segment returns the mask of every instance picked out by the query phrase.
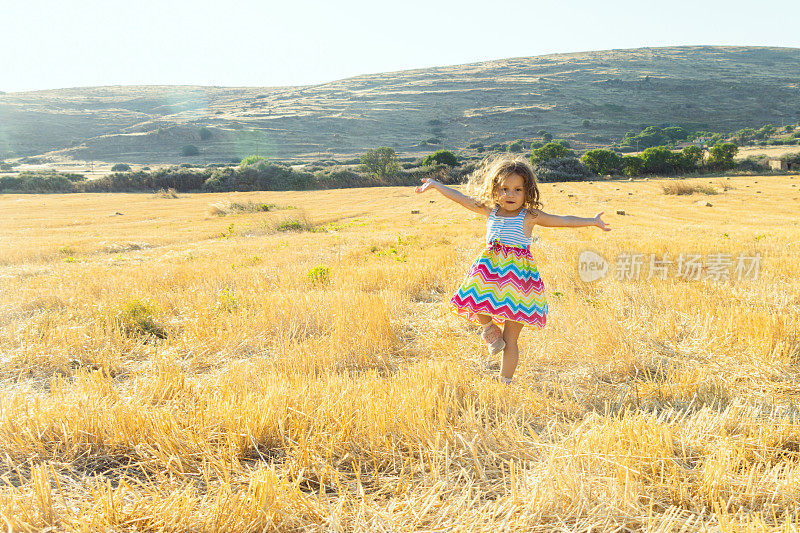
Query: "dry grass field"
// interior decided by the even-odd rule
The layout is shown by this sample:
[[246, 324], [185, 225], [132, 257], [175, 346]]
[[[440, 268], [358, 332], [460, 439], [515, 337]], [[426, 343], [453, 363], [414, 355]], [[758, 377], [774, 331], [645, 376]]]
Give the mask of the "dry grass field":
[[[800, 175], [685, 180], [717, 193], [665, 194], [669, 180], [605, 181], [542, 185], [545, 211], [591, 217], [601, 210], [613, 228], [537, 228], [533, 252], [544, 278], [550, 310], [545, 330], [522, 330], [520, 366], [510, 388], [492, 381], [477, 329], [449, 312], [447, 302], [482, 246], [485, 221], [434, 192], [416, 195], [411, 188], [214, 194], [0, 195], [0, 513], [9, 531], [763, 531], [797, 531], [800, 520]], [[590, 247], [611, 261], [619, 254], [761, 254], [758, 278], [683, 280], [672, 267], [666, 277], [581, 282], [577, 270], [577, 254]], [[268, 211], [231, 210], [230, 201], [254, 207], [273, 203]]]

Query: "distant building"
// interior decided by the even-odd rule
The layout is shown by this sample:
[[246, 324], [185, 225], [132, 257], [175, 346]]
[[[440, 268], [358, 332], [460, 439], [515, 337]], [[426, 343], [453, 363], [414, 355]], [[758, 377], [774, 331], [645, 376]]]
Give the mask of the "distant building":
[[770, 159], [769, 162], [769, 166], [771, 170], [796, 171], [800, 171], [800, 163], [788, 162], [784, 160], [778, 159]]

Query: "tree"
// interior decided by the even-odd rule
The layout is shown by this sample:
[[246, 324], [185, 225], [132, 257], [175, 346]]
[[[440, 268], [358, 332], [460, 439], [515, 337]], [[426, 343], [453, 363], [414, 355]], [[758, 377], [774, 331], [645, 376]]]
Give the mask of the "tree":
[[616, 153], [610, 150], [604, 149], [595, 149], [587, 152], [580, 158], [581, 162], [589, 168], [594, 173], [600, 175], [614, 174], [622, 168], [622, 158]]
[[688, 133], [683, 127], [673, 126], [663, 128], [662, 133], [668, 137], [673, 142], [686, 139], [688, 137]]
[[541, 135], [544, 142], [548, 143], [553, 139], [553, 135], [552, 134], [548, 132], [545, 132]]
[[629, 155], [631, 156], [624, 156], [622, 159], [622, 169], [624, 174], [628, 176], [633, 176], [638, 175], [642, 173], [644, 167], [644, 163], [641, 157], [637, 156]]
[[434, 153], [427, 156], [423, 159], [422, 164], [426, 166], [437, 164], [442, 164], [450, 166], [454, 166], [458, 165], [458, 159], [456, 155], [450, 151], [446, 150], [439, 150]]
[[649, 147], [642, 152], [641, 157], [643, 164], [643, 172], [651, 174], [661, 174], [674, 172], [673, 159], [673, 153], [667, 148], [663, 146]]
[[531, 158], [531, 163], [536, 163], [552, 159], [568, 157], [574, 156], [574, 153], [570, 149], [559, 143], [552, 142], [533, 150]]
[[693, 170], [697, 168], [702, 161], [704, 152], [703, 149], [698, 146], [687, 146], [682, 150], [682, 154], [685, 160], [691, 168], [689, 169]]
[[730, 169], [735, 167], [735, 164], [733, 160], [738, 151], [738, 147], [732, 143], [722, 143], [712, 146], [709, 151], [708, 166], [713, 169], [722, 170]]
[[381, 178], [392, 176], [398, 173], [400, 169], [396, 153], [392, 147], [380, 147], [373, 150], [368, 150], [361, 158], [362, 169], [366, 172], [372, 173]]

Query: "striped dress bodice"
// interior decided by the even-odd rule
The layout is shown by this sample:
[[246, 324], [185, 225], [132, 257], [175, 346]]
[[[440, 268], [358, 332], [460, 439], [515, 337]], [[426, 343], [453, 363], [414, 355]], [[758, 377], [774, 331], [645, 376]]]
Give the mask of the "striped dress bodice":
[[525, 236], [523, 228], [524, 219], [527, 209], [522, 209], [515, 217], [501, 217], [496, 214], [499, 208], [496, 206], [491, 212], [489, 216], [487, 226], [486, 243], [491, 244], [494, 240], [506, 245], [528, 248], [531, 243], [531, 239]]

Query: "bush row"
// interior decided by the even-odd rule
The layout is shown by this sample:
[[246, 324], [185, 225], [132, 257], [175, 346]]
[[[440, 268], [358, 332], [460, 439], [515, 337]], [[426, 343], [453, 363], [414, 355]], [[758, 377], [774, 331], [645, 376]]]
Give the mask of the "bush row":
[[148, 192], [172, 188], [179, 192], [213, 192], [279, 190], [299, 190], [386, 186], [418, 185], [421, 178], [436, 173], [439, 179], [447, 183], [458, 183], [465, 174], [472, 169], [470, 165], [452, 168], [442, 164], [399, 170], [389, 176], [382, 177], [342, 167], [332, 167], [312, 172], [297, 170], [285, 165], [270, 163], [262, 163], [257, 165], [211, 169], [197, 169], [173, 168], [150, 171], [116, 172], [94, 180], [86, 180], [83, 176], [52, 172], [27, 172], [14, 176], [0, 177], [0, 192], [35, 193], [126, 192]]

